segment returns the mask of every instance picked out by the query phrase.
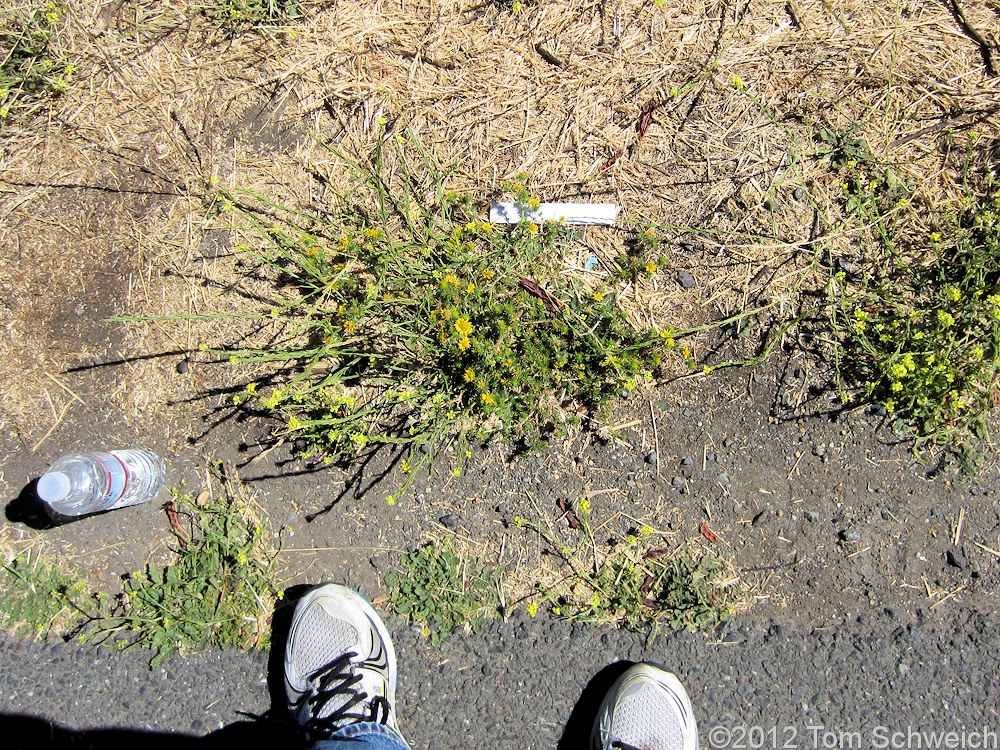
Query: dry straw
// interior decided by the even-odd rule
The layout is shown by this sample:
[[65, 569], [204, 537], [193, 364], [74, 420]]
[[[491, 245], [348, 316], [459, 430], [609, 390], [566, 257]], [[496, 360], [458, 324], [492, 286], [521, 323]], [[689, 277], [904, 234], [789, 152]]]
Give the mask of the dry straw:
[[[124, 407], [128, 418], [139, 420], [222, 376], [198, 366], [185, 378], [172, 369], [178, 357], [139, 359], [146, 355], [235, 341], [254, 328], [217, 320], [109, 329], [100, 319], [115, 313], [162, 315], [235, 311], [263, 305], [274, 291], [247, 278], [231, 251], [224, 215], [209, 216], [213, 181], [258, 191], [297, 208], [327, 205], [351, 186], [347, 173], [324, 145], [366, 154], [385, 123], [408, 124], [441, 163], [455, 166], [454, 187], [489, 202], [508, 178], [524, 171], [545, 199], [616, 201], [628, 222], [667, 224], [672, 268], [692, 272], [698, 286], [684, 291], [670, 276], [640, 293], [628, 289], [630, 311], [640, 320], [688, 328], [768, 300], [794, 305], [793, 291], [810, 284], [815, 247], [855, 241], [841, 231], [835, 177], [813, 156], [815, 131], [859, 122], [876, 155], [897, 164], [925, 196], [945, 195], [950, 188], [935, 143], [944, 128], [974, 128], [996, 139], [1000, 78], [988, 74], [982, 46], [967, 29], [997, 48], [997, 11], [984, 2], [960, 2], [964, 25], [944, 3], [810, 0], [751, 2], [535, 0], [514, 14], [509, 3], [438, 0], [315, 3], [291, 27], [228, 37], [185, 2], [69, 0], [58, 40], [77, 68], [69, 90], [29, 121], [4, 124], [0, 162], [0, 366], [8, 424], [32, 442], [45, 434], [70, 397], [44, 376], [58, 374], [73, 391], [96, 396], [92, 408]], [[581, 274], [587, 257], [614, 255], [619, 233], [592, 233], [568, 267]], [[128, 365], [69, 374], [69, 370], [105, 359], [129, 359]], [[640, 142], [636, 128], [645, 105], [653, 120]]]

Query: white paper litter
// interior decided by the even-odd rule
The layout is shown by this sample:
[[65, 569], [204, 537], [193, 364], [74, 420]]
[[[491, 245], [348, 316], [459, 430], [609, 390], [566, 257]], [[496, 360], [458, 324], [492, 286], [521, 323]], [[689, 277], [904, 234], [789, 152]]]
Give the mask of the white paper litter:
[[563, 221], [567, 224], [614, 226], [620, 209], [618, 205], [603, 203], [542, 203], [535, 209], [522, 207], [514, 203], [495, 203], [490, 208], [490, 222], [496, 224], [515, 224], [523, 219], [537, 223], [543, 223], [549, 221]]

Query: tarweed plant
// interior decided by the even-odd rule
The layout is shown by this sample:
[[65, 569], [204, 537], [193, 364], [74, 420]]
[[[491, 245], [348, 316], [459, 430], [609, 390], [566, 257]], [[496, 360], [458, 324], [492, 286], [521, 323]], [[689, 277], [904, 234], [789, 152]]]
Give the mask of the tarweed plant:
[[[470, 441], [500, 438], [530, 446], [603, 409], [614, 396], [636, 389], [659, 366], [664, 339], [656, 329], [638, 330], [627, 321], [612, 290], [564, 273], [559, 260], [574, 230], [558, 223], [495, 226], [487, 222], [474, 198], [447, 189], [447, 175], [411, 135], [380, 140], [370, 163], [339, 156], [358, 179], [358, 189], [325, 213], [294, 212], [257, 195], [223, 191], [215, 205], [237, 217], [253, 239], [240, 248], [271, 270], [287, 296], [267, 314], [282, 331], [282, 340], [263, 349], [218, 351], [234, 361], [270, 363], [277, 368], [266, 381], [249, 383], [234, 401], [279, 418], [278, 439], [293, 441], [302, 454], [325, 462], [350, 461], [374, 446], [391, 444], [408, 448], [402, 471], [412, 471], [423, 456], [434, 456], [448, 441], [458, 441], [457, 471]], [[540, 203], [521, 177], [505, 186], [520, 204], [531, 209]], [[417, 168], [406, 160], [415, 154]]]
[[648, 628], [652, 637], [660, 626], [693, 632], [710, 630], [729, 621], [746, 600], [747, 587], [720, 556], [693, 543], [670, 546], [647, 524], [630, 529], [618, 540], [601, 544], [595, 537], [590, 499], [584, 497], [567, 510], [560, 523], [570, 522], [558, 530], [556, 524], [515, 517], [515, 526], [540, 535], [550, 552], [562, 560], [569, 570], [555, 585], [540, 584], [527, 607], [529, 615], [536, 615], [542, 605], [555, 617], [577, 621], [613, 623], [633, 629]]
[[830, 294], [833, 300], [833, 325], [839, 335], [838, 354], [857, 389], [855, 398], [879, 404], [899, 428], [908, 431], [919, 445], [937, 445], [957, 454], [967, 464], [981, 456], [987, 434], [987, 417], [1000, 401], [1000, 185], [992, 174], [975, 183], [966, 181], [959, 205], [935, 209], [919, 224], [914, 223], [908, 187], [892, 170], [849, 159], [843, 162], [845, 203], [848, 210], [872, 227], [875, 242], [863, 264], [864, 272], [852, 274], [831, 268]]
[[105, 640], [111, 635], [121, 635], [114, 643], [144, 646], [152, 650], [151, 668], [178, 652], [184, 653], [210, 645], [248, 650], [267, 648], [270, 635], [270, 617], [275, 602], [283, 597], [273, 570], [278, 550], [273, 546], [269, 526], [259, 518], [245, 489], [229, 479], [216, 497], [205, 491], [196, 499], [175, 489], [172, 494], [177, 515], [174, 560], [164, 565], [148, 564], [145, 569], [124, 577], [123, 592], [115, 602], [102, 603], [102, 611], [84, 638]]
[[487, 620], [499, 614], [501, 578], [500, 571], [470, 557], [457, 553], [449, 540], [439, 543], [430, 543], [402, 557], [398, 570], [387, 574], [385, 582], [391, 593], [390, 602], [395, 612], [419, 624], [424, 635], [435, 645], [440, 643], [458, 628], [466, 628], [477, 633]]
[[0, 10], [0, 129], [9, 118], [26, 116], [43, 100], [67, 90], [76, 67], [66, 59], [57, 42], [57, 33], [66, 13], [64, 4], [53, 2], [40, 3], [34, 2], [26, 6]]

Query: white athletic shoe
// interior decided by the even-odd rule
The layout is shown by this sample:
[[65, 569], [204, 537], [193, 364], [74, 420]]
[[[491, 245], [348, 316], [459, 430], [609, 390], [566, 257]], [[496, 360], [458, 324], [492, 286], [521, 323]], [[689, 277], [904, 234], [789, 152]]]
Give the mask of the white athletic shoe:
[[698, 750], [699, 744], [697, 728], [692, 705], [685, 690], [675, 675], [653, 664], [641, 663], [630, 667], [614, 684], [603, 701], [595, 721], [592, 739], [593, 750]]
[[325, 584], [312, 589], [297, 603], [285, 649], [284, 676], [289, 710], [303, 728], [311, 741], [323, 738], [344, 727], [359, 722], [374, 722], [383, 724], [399, 733], [395, 718], [396, 657], [389, 633], [379, 616], [362, 596], [349, 588], [335, 584]]

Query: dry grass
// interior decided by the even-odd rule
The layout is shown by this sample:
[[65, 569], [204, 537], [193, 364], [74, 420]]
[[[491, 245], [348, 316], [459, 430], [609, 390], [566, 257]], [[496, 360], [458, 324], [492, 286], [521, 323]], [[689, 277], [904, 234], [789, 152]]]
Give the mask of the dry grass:
[[[679, 228], [670, 263], [695, 275], [697, 289], [684, 292], [669, 277], [630, 303], [641, 318], [686, 327], [731, 314], [762, 298], [780, 299], [809, 281], [815, 247], [852, 241], [840, 232], [833, 177], [826, 164], [811, 157], [814, 131], [859, 122], [876, 155], [898, 164], [926, 196], [942, 194], [948, 182], [935, 144], [943, 123], [996, 137], [1000, 79], [986, 74], [983, 55], [943, 3], [785, 0], [746, 3], [668, 2], [665, 8], [640, 0], [539, 0], [514, 15], [498, 4], [433, 0], [316, 3], [292, 30], [227, 38], [181, 2], [71, 0], [59, 41], [78, 68], [72, 86], [41, 117], [5, 126], [0, 161], [0, 364], [6, 419], [28, 444], [39, 440], [73, 399], [49, 375], [137, 423], [223, 377], [196, 363], [187, 377], [172, 369], [183, 352], [253, 334], [253, 327], [220, 320], [117, 328], [98, 322], [110, 313], [165, 315], [246, 309], [274, 292], [246, 277], [224, 245], [223, 217], [207, 218], [212, 181], [256, 190], [296, 207], [327, 205], [351, 185], [346, 172], [323, 144], [365, 154], [379, 134], [379, 118], [405, 121], [443, 164], [456, 164], [454, 187], [491, 201], [504, 180], [524, 171], [545, 199], [618, 201], [628, 222], [654, 222]], [[996, 48], [1000, 18], [994, 4], [962, 1], [965, 18]], [[588, 243], [601, 254], [622, 238], [613, 232], [591, 232]], [[637, 143], [638, 113], [647, 102], [657, 103], [647, 135]], [[125, 365], [77, 373], [71, 368], [119, 358]], [[807, 190], [802, 201], [791, 198], [797, 185]], [[136, 359], [165, 351], [167, 358]]]

